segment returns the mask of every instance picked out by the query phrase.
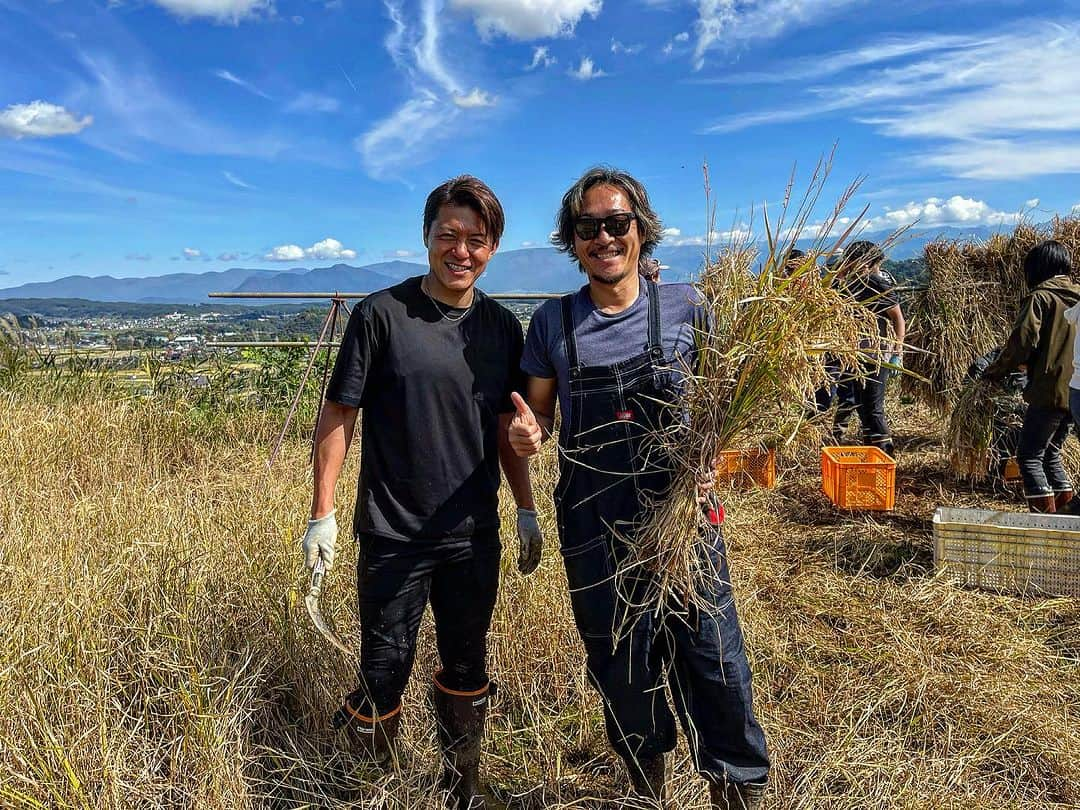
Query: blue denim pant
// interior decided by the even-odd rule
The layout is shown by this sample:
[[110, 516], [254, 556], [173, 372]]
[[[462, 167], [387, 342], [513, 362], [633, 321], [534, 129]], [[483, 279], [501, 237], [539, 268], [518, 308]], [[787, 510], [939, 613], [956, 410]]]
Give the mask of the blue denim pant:
[[[1070, 412], [1065, 410], [1030, 405], [1025, 413], [1017, 451], [1017, 461], [1022, 475], [1025, 494], [1030, 498], [1050, 495], [1073, 490], [1072, 484], [1062, 462], [1061, 450], [1071, 425]], [[1072, 391], [1074, 397], [1078, 392]]]
[[608, 739], [623, 759], [640, 761], [674, 749], [676, 741], [675, 719], [664, 691], [669, 692], [687, 738], [696, 769], [714, 781], [765, 782], [770, 766], [764, 733], [753, 714], [751, 676], [733, 599], [722, 535], [718, 528], [709, 551], [709, 564], [716, 572], [700, 595], [711, 608], [661, 620], [650, 612], [636, 614], [628, 604], [649, 604], [646, 593], [653, 584], [643, 578], [640, 591], [629, 599], [618, 591], [614, 576], [621, 554], [620, 541], [608, 535], [562, 549], [574, 614], [587, 653], [589, 679], [602, 697]]

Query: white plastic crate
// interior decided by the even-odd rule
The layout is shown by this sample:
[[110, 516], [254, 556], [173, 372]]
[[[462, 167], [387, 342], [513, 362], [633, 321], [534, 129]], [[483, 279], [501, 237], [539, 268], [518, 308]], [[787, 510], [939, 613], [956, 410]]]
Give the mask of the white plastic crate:
[[960, 584], [999, 591], [1080, 597], [1080, 517], [941, 507], [936, 510], [933, 521], [935, 567]]

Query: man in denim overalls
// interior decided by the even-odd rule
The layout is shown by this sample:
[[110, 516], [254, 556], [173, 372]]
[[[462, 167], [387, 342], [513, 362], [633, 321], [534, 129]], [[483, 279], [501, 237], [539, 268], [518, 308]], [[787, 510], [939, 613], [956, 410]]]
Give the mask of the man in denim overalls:
[[661, 684], [666, 680], [697, 768], [708, 779], [713, 808], [760, 808], [769, 769], [765, 738], [752, 710], [751, 675], [733, 602], [720, 523], [702, 545], [717, 576], [699, 595], [716, 608], [667, 622], [648, 612], [632, 614], [628, 606], [656, 587], [647, 577], [622, 590], [615, 574], [651, 501], [671, 487], [671, 472], [650, 448], [649, 435], [679, 418], [680, 366], [693, 361], [695, 331], [708, 323], [692, 285], [656, 284], [638, 272], [661, 238], [661, 225], [640, 182], [623, 172], [601, 166], [586, 173], [565, 193], [557, 220], [556, 244], [586, 272], [589, 283], [577, 292], [541, 306], [530, 323], [521, 368], [528, 374], [527, 401], [514, 394], [517, 413], [510, 424], [510, 443], [520, 456], [534, 455], [553, 427], [556, 398], [561, 408], [560, 477], [555, 493], [558, 529], [575, 620], [586, 650], [590, 681], [602, 696], [608, 739], [626, 763], [636, 793], [662, 800], [666, 754], [676, 743], [675, 719]]

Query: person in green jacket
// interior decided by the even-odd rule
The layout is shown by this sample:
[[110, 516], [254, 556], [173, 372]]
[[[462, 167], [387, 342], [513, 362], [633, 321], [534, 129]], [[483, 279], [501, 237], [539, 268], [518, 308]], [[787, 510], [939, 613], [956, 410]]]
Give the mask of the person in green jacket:
[[1020, 305], [1019, 314], [1003, 350], [982, 376], [989, 380], [1000, 380], [1020, 366], [1026, 366], [1029, 381], [1023, 395], [1028, 404], [1016, 453], [1026, 497], [1031, 512], [1060, 512], [1073, 499], [1073, 487], [1062, 462], [1061, 451], [1071, 424], [1069, 390], [1075, 329], [1065, 316], [1065, 311], [1080, 302], [1080, 287], [1071, 279], [1072, 261], [1068, 249], [1060, 242], [1049, 240], [1036, 245], [1025, 257], [1024, 270], [1030, 292]]

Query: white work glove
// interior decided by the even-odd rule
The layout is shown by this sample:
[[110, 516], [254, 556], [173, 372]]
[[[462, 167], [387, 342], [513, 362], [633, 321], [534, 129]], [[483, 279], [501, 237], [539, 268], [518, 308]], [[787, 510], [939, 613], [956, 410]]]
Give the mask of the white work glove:
[[904, 367], [902, 354], [897, 353], [890, 356], [889, 363], [893, 368], [890, 369], [890, 376], [894, 377], [902, 374]]
[[543, 537], [538, 523], [536, 510], [517, 508], [517, 531], [519, 542], [519, 550], [518, 569], [524, 575], [530, 575], [537, 567], [541, 558], [543, 543]]
[[313, 569], [318, 559], [322, 559], [326, 570], [329, 571], [333, 565], [336, 547], [336, 540], [338, 531], [335, 516], [335, 510], [331, 510], [327, 515], [317, 519], [309, 520], [302, 544], [306, 564], [309, 569]]

